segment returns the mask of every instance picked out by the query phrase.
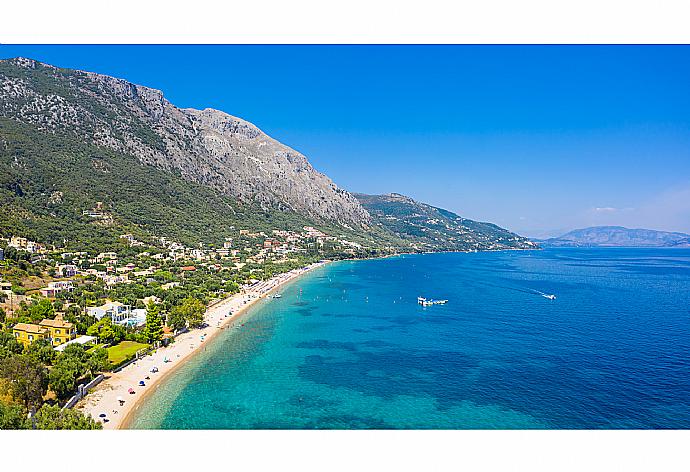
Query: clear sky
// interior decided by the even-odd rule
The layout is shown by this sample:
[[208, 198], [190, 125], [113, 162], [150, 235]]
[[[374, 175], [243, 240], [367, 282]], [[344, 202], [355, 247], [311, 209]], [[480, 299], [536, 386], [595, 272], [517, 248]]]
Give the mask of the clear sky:
[[576, 227], [609, 224], [690, 232], [690, 46], [101, 46], [0, 46], [0, 57], [26, 56], [55, 65], [103, 73], [162, 90], [169, 100], [179, 107], [216, 108], [251, 121], [277, 139], [305, 154], [316, 168], [350, 191], [373, 193], [398, 192], [473, 219], [491, 221], [530, 236], [554, 235]]

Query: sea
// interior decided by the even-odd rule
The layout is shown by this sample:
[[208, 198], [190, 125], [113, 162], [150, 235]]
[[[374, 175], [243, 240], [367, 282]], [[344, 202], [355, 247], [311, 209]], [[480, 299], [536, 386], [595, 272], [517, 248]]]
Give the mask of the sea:
[[[129, 427], [142, 429], [690, 429], [690, 249], [557, 248], [541, 250], [407, 255], [383, 259], [335, 262], [314, 270], [280, 289], [282, 297], [262, 300], [156, 388], [138, 409]], [[449, 300], [445, 305], [420, 306], [418, 297]]]

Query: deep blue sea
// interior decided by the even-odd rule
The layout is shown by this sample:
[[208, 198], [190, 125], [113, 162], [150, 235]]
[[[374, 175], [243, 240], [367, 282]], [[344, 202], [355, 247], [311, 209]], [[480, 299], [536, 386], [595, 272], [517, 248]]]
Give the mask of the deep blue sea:
[[[224, 330], [206, 348], [158, 388], [139, 409], [131, 427], [175, 429], [264, 428], [423, 428], [690, 428], [690, 249], [548, 249], [540, 251], [522, 251], [413, 255], [377, 260], [339, 262], [327, 265], [291, 283], [282, 290], [283, 298], [260, 301], [231, 329]], [[446, 305], [423, 307], [416, 303], [418, 296], [450, 300]], [[556, 294], [557, 300], [549, 300], [537, 292]]]

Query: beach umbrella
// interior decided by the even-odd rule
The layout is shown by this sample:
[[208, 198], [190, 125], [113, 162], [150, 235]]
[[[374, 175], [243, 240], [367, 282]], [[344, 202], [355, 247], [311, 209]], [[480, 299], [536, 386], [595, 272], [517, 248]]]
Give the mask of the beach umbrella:
[[139, 383], [140, 386], [145, 386], [145, 383], [142, 379]]
[[107, 416], [106, 413], [101, 413], [99, 416], [99, 417], [104, 418]]
[[136, 392], [132, 389], [134, 388], [129, 388], [128, 391], [129, 394], [133, 394]]

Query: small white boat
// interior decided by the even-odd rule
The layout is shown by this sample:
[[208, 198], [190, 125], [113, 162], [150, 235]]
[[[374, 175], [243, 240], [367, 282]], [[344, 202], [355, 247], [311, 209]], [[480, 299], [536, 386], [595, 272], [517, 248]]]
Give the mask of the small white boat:
[[282, 298], [282, 295], [280, 294], [275, 294], [274, 293], [273, 298], [276, 299]]
[[418, 297], [418, 303], [422, 305], [423, 306], [442, 305], [446, 304], [449, 300], [437, 300], [429, 299], [422, 297]]
[[542, 294], [542, 296], [546, 298], [551, 300], [555, 300], [556, 298], [556, 296], [552, 294]]

